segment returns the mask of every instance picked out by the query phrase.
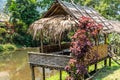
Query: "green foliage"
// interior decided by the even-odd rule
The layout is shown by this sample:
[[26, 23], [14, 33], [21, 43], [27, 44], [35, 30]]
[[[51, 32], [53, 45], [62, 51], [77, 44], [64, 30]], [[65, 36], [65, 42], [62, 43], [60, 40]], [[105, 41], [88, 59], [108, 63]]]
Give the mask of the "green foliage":
[[7, 5], [6, 3], [5, 9], [6, 13], [10, 14], [10, 22], [14, 25], [14, 29], [15, 33], [11, 34], [6, 34], [5, 39], [6, 43], [11, 42], [9, 43], [14, 43], [18, 45], [26, 46], [35, 46], [36, 44], [34, 45], [33, 42], [32, 38], [31, 36], [27, 34], [27, 30], [30, 24], [32, 23], [39, 18], [39, 12], [37, 10], [37, 4], [38, 6], [37, 0], [7, 0]]
[[15, 30], [18, 34], [22, 35], [26, 34], [28, 27], [24, 22], [20, 21], [19, 20], [16, 24], [16, 27], [14, 28]]
[[9, 51], [16, 50], [16, 46], [12, 44], [5, 44], [4, 46], [3, 44], [4, 50]]
[[0, 44], [0, 52], [5, 51], [11, 51], [16, 50], [16, 46], [12, 44], [8, 43], [10, 44], [3, 44], [5, 45]]
[[[7, 3], [5, 7], [5, 11], [10, 14], [10, 23], [11, 21], [14, 25], [14, 29], [16, 33], [15, 33], [11, 35], [12, 34], [7, 34], [7, 35], [1, 38], [0, 37], [0, 41], [2, 41], [2, 43], [8, 43], [6, 42], [14, 43], [18, 45], [21, 44], [19, 45], [28, 46], [37, 46], [39, 45], [39, 41], [38, 39], [36, 43], [36, 40], [33, 41], [31, 36], [27, 34], [27, 30], [30, 24], [39, 18], [39, 16], [46, 11], [47, 11], [47, 10], [55, 0], [7, 0]], [[120, 20], [120, 16], [118, 12], [119, 10], [120, 12], [120, 6], [119, 8], [120, 1], [118, 0], [73, 0], [74, 2], [78, 4], [87, 6], [92, 7], [97, 10], [100, 14], [109, 19], [115, 19]], [[69, 36], [62, 40], [66, 41], [70, 41], [70, 36]], [[44, 40], [44, 44], [48, 44], [48, 40]], [[64, 1], [71, 2], [71, 0], [61, 0]], [[36, 10], [39, 9], [39, 12]], [[40, 12], [41, 14], [39, 14]], [[1, 30], [0, 32], [1, 34]]]
[[0, 52], [4, 51], [4, 49], [2, 45], [0, 45]]
[[[111, 19], [116, 19], [120, 20], [120, 16], [119, 19], [117, 16], [119, 15], [118, 11], [120, 10], [119, 6], [120, 2], [119, 0], [85, 0], [84, 2], [83, 0], [83, 5], [85, 5], [95, 8], [100, 14], [106, 18]], [[75, 0], [75, 1], [76, 1], [77, 0]]]
[[109, 38], [108, 43], [114, 45], [118, 45], [119, 47], [120, 41], [120, 34], [115, 33], [111, 33], [113, 34], [110, 34], [108, 38]]
[[[57, 73], [57, 74], [47, 79], [48, 80], [60, 80], [59, 73]], [[68, 75], [66, 72], [62, 72], [62, 80], [65, 80]]]
[[14, 24], [19, 21], [23, 21], [25, 24], [29, 26], [30, 24], [39, 18], [39, 12], [36, 10], [37, 6], [37, 1], [35, 0], [7, 0], [6, 9], [4, 9], [8, 11], [7, 12], [11, 13], [11, 16], [10, 21], [14, 23]]
[[103, 16], [109, 19], [114, 19], [112, 18], [117, 19], [118, 14], [119, 16], [118, 11], [120, 10], [119, 6], [120, 2], [119, 0], [102, 0], [100, 1], [99, 2], [99, 6], [95, 5], [95, 9], [99, 11]]
[[0, 35], [6, 33], [6, 29], [2, 28], [0, 28]]

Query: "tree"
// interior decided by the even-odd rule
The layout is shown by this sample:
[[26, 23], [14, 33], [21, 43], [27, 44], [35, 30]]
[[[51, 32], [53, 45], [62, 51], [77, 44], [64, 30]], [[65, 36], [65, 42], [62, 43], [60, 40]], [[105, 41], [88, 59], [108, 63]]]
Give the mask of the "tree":
[[7, 0], [6, 9], [4, 9], [8, 11], [7, 12], [11, 14], [11, 16], [10, 21], [14, 23], [14, 24], [18, 22], [16, 21], [21, 21], [25, 23], [25, 24], [29, 26], [30, 24], [39, 18], [39, 12], [35, 9], [37, 9], [37, 0]]
[[38, 3], [37, 5], [37, 0], [7, 0], [7, 3], [5, 8], [5, 12], [10, 15], [10, 20], [9, 20], [14, 26], [15, 33], [12, 35], [10, 36], [14, 36], [12, 38], [12, 42], [16, 43], [15, 44], [27, 46], [32, 46], [35, 45], [31, 43], [33, 43], [32, 36], [29, 35], [31, 34], [27, 34], [27, 30], [30, 24], [37, 20], [38, 18], [39, 20], [39, 11], [37, 11], [37, 7]]

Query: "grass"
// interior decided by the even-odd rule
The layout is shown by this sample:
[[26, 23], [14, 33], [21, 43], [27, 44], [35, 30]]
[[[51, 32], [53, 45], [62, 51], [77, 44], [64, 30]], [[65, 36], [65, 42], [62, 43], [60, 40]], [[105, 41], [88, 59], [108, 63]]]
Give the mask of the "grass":
[[[99, 63], [98, 64], [98, 69], [100, 69], [102, 70], [96, 75], [95, 76], [93, 79], [94, 80], [120, 80], [120, 65], [119, 65], [112, 61], [112, 66], [111, 67], [109, 66], [103, 68], [104, 64], [103, 66], [104, 62], [103, 61]], [[59, 80], [59, 73], [55, 74], [57, 75], [52, 76], [46, 80]], [[62, 80], [66, 80], [64, 79], [69, 75], [67, 73], [63, 71], [62, 74]], [[93, 70], [94, 70], [94, 65], [93, 65], [89, 67], [89, 72]], [[101, 69], [101, 68], [102, 68], [103, 69]]]
[[93, 79], [94, 80], [120, 80], [120, 65], [119, 65], [112, 61], [112, 66], [110, 67], [108, 66], [101, 70]]
[[[60, 75], [58, 72], [56, 75], [52, 76], [46, 80], [60, 80], [59, 74]], [[69, 75], [67, 73], [63, 71], [62, 74], [62, 80], [66, 80], [64, 79]]]

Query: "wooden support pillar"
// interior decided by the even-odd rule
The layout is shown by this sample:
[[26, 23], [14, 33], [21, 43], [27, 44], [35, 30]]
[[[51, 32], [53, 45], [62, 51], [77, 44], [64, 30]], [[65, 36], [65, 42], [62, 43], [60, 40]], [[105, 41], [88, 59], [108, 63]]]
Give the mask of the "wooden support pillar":
[[41, 29], [40, 39], [41, 41], [41, 47], [40, 45], [41, 51], [39, 52], [43, 53], [43, 33]]
[[62, 70], [60, 70], [60, 80], [62, 80]]
[[105, 40], [105, 44], [107, 44], [107, 41], [108, 37], [107, 39], [108, 35], [106, 34], [104, 34]]
[[59, 50], [61, 50], [61, 43], [62, 33], [60, 33], [59, 39], [58, 43], [59, 41]]
[[[108, 40], [108, 35], [106, 34], [104, 34], [105, 42], [106, 45]], [[104, 61], [104, 65], [106, 68], [107, 64], [107, 57]]]
[[42, 68], [43, 72], [43, 80], [45, 80], [45, 68], [44, 67]]
[[32, 80], [35, 80], [35, 76], [34, 67], [33, 65], [30, 65], [31, 71]]
[[106, 68], [107, 64], [107, 57], [104, 61], [104, 65]]
[[95, 67], [94, 70], [96, 73], [97, 69], [97, 63], [95, 63]]
[[109, 57], [109, 66], [111, 66], [111, 57]]

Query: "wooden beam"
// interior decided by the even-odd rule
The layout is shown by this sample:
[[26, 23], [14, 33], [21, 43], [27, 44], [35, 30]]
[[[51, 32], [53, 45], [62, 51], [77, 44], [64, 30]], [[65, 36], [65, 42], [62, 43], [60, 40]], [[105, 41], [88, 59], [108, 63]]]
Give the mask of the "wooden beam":
[[45, 80], [45, 69], [46, 68], [42, 67], [43, 73], [43, 80]]
[[40, 33], [41, 43], [41, 51], [39, 52], [43, 53], [44, 52], [43, 49], [43, 34], [42, 29]]
[[60, 9], [60, 6], [56, 6], [56, 8], [51, 12], [53, 13], [49, 14], [49, 18], [51, 16], [53, 16], [53, 15], [56, 11]]
[[107, 34], [104, 34], [105, 42], [106, 45], [107, 43]]
[[104, 61], [104, 65], [106, 68], [107, 64], [107, 57]]
[[94, 68], [95, 66], [94, 70], [96, 73], [97, 69], [97, 63], [95, 63]]
[[31, 72], [32, 80], [35, 80], [35, 77], [34, 66], [30, 64], [30, 65]]
[[62, 70], [60, 70], [60, 80], [62, 80]]
[[109, 66], [111, 66], [111, 57], [109, 57]]

